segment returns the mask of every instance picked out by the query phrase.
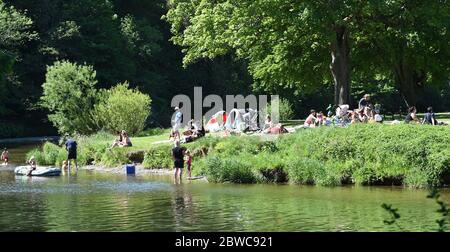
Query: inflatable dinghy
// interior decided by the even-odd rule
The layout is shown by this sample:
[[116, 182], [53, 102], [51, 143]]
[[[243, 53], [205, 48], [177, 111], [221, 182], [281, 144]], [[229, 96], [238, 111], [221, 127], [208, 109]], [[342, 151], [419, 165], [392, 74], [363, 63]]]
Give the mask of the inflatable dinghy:
[[[31, 176], [58, 176], [61, 174], [61, 170], [57, 168], [51, 167], [39, 167], [39, 166], [35, 169], [37, 170], [32, 171]], [[27, 175], [29, 171], [30, 167], [28, 166], [20, 166], [15, 168], [14, 173], [17, 175]]]

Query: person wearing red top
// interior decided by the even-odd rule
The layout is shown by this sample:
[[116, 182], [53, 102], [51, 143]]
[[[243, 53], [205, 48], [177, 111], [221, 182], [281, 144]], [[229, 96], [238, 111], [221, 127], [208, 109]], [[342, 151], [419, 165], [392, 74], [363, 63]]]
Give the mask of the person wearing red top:
[[191, 172], [192, 156], [190, 150], [187, 150], [186, 153], [186, 163], [188, 174], [188, 178], [191, 178]]
[[9, 153], [7, 149], [5, 147], [1, 155], [1, 159], [4, 163], [2, 164], [7, 165], [8, 165], [9, 159]]

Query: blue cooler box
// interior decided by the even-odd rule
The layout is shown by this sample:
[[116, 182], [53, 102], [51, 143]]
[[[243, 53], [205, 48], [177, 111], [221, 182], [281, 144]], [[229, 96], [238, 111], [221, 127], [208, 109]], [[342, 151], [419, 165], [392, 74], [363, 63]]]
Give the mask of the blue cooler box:
[[131, 164], [125, 166], [126, 174], [129, 175], [134, 175], [135, 173], [135, 165]]

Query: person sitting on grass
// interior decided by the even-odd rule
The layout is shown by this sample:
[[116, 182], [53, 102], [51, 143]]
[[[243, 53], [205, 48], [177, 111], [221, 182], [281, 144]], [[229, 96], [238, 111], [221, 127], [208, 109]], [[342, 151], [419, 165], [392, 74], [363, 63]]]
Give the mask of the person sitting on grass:
[[272, 128], [274, 126], [270, 115], [267, 115], [266, 118], [264, 125], [264, 130], [266, 130]]
[[186, 156], [186, 163], [188, 175], [188, 178], [191, 178], [191, 172], [192, 156], [190, 150], [187, 150], [186, 153], [185, 158]]
[[432, 107], [428, 107], [427, 110], [427, 112], [424, 117], [422, 124], [425, 124], [438, 125], [438, 123], [436, 119], [435, 114]]
[[316, 120], [317, 122], [317, 117], [316, 119], [317, 114], [315, 110], [311, 110], [310, 113], [310, 114], [307, 118], [304, 123], [304, 126], [309, 127], [314, 127], [315, 125]]
[[359, 122], [358, 114], [357, 111], [348, 112], [350, 113], [350, 124], [354, 124]]
[[29, 160], [27, 162], [28, 165], [30, 165], [30, 169], [28, 171], [27, 176], [31, 176], [33, 171], [36, 170], [37, 166], [35, 158], [35, 156], [31, 156]]
[[405, 123], [409, 123], [413, 121], [414, 122], [418, 123], [420, 122], [416, 114], [417, 114], [417, 110], [415, 106], [413, 106], [408, 109], [408, 113], [406, 117], [405, 118]]
[[123, 140], [122, 141], [122, 145], [121, 143], [120, 147], [132, 147], [132, 143], [130, 138], [127, 132], [123, 130], [122, 133]]
[[8, 148], [4, 148], [4, 149], [1, 155], [1, 160], [3, 161], [3, 165], [8, 165], [9, 159], [9, 153], [7, 149]]
[[321, 110], [317, 115], [315, 125], [316, 126], [318, 127], [324, 125], [325, 123], [326, 118], [323, 112]]
[[180, 140], [180, 134], [178, 130], [173, 129], [172, 128], [169, 136], [169, 140]]
[[364, 123], [368, 122], [369, 118], [365, 113], [365, 109], [358, 109], [360, 110], [356, 110], [357, 114], [357, 120], [362, 123]]
[[121, 143], [123, 138], [122, 135], [121, 131], [116, 131], [117, 137], [114, 141], [111, 147], [109, 148], [112, 148], [119, 145], [119, 143]]
[[379, 113], [378, 111], [374, 110], [374, 112], [373, 116], [369, 118], [369, 123], [383, 123], [383, 118]]

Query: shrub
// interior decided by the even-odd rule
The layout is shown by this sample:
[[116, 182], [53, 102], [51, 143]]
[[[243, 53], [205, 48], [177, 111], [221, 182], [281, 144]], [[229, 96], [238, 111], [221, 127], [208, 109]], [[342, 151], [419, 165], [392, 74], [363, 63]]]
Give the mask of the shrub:
[[[279, 99], [279, 116], [280, 116], [279, 120], [289, 120], [293, 118], [294, 116], [294, 112], [292, 104], [286, 99], [282, 99]], [[263, 109], [263, 116], [270, 115], [272, 110], [271, 108], [271, 104], [268, 104], [266, 109]]]
[[93, 112], [94, 105], [98, 99], [98, 95], [95, 86], [97, 84], [96, 73], [91, 66], [79, 65], [65, 61], [58, 61], [52, 66], [47, 66], [46, 80], [43, 86], [43, 94], [41, 98], [41, 106], [50, 111], [48, 118], [58, 130], [61, 133], [73, 133], [75, 132], [84, 134], [94, 133], [97, 129]]
[[165, 145], [159, 145], [161, 146], [157, 146], [153, 147], [145, 152], [143, 164], [144, 168], [151, 169], [166, 168], [170, 168], [174, 165], [173, 164], [171, 153], [171, 146]]
[[45, 157], [43, 153], [40, 148], [35, 148], [26, 154], [26, 160], [24, 161], [28, 161], [33, 155], [35, 158], [36, 162], [38, 166], [45, 165], [53, 165], [51, 164], [47, 164], [46, 161]]
[[127, 164], [129, 161], [127, 157], [126, 152], [127, 150], [123, 148], [116, 148], [112, 149], [109, 149], [104, 151], [99, 162], [99, 163], [108, 167], [116, 167], [120, 165]]
[[150, 114], [150, 108], [151, 100], [149, 96], [140, 92], [136, 89], [129, 89], [129, 84], [125, 82], [126, 83], [120, 84], [105, 92], [106, 93], [94, 110], [99, 125], [103, 128], [112, 132], [124, 130], [131, 134], [136, 134], [140, 132], [144, 129], [145, 123]]
[[242, 160], [237, 159], [232, 157], [228, 158], [220, 158], [216, 156], [214, 157], [207, 157], [205, 161], [206, 165], [205, 174], [210, 181], [214, 182], [218, 182], [249, 183], [253, 183], [257, 181], [251, 169], [250, 165]]

